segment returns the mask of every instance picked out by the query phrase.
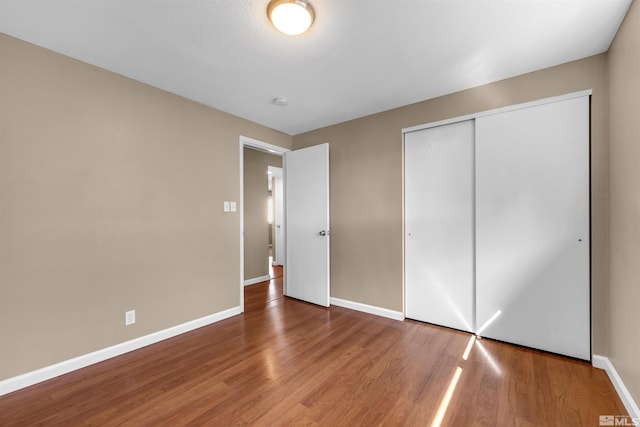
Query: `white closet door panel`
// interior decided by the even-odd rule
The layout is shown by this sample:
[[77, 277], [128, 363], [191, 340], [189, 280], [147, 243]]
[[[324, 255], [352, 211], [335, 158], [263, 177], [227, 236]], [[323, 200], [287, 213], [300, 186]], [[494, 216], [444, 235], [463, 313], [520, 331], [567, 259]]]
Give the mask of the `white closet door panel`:
[[473, 244], [474, 227], [473, 148], [473, 120], [431, 128], [405, 134], [405, 213], [406, 245], [405, 258], [406, 286], [405, 301], [406, 317], [467, 331], [474, 331]]
[[583, 359], [590, 359], [589, 186], [589, 98], [581, 97], [479, 118], [476, 122], [476, 323], [480, 335]]

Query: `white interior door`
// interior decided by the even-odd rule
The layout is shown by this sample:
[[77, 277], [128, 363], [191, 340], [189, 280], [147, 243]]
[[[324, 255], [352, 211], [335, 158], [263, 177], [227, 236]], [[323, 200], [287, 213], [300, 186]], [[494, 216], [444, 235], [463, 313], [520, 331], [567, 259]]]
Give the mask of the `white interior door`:
[[474, 122], [470, 120], [442, 126], [433, 127], [405, 134], [405, 284], [405, 303], [406, 317], [467, 331], [474, 332]]
[[329, 307], [329, 147], [327, 143], [289, 152], [284, 155], [285, 219], [286, 224], [285, 247], [285, 274], [284, 293], [288, 296], [323, 306]]
[[276, 247], [274, 263], [277, 265], [284, 265], [285, 241], [284, 236], [285, 232], [284, 223], [284, 193], [283, 176], [274, 176], [274, 189], [273, 193], [274, 197], [275, 223], [275, 249]]
[[477, 292], [476, 321], [479, 335], [584, 359], [590, 359], [589, 196], [589, 97], [577, 98], [481, 117], [476, 120], [476, 219]]

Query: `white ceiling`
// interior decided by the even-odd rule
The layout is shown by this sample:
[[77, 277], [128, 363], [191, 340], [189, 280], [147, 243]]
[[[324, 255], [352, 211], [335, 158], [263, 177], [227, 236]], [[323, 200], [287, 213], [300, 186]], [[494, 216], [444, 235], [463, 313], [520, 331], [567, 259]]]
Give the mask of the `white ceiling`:
[[[266, 19], [267, 0], [0, 0], [0, 31], [35, 44], [287, 133], [295, 134], [607, 51], [612, 40], [632, 0], [310, 0], [316, 11], [316, 22], [306, 34], [293, 37], [278, 33]], [[289, 105], [284, 107], [271, 103], [278, 96], [289, 97]]]

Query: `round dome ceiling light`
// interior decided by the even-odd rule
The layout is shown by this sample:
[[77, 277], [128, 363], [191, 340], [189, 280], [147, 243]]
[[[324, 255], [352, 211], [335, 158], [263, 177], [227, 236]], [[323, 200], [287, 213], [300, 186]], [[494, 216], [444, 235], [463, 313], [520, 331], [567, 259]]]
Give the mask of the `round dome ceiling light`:
[[267, 13], [268, 17], [274, 26], [280, 31], [288, 35], [298, 35], [307, 31], [314, 21], [315, 15], [313, 8], [307, 0], [271, 0], [267, 7]]

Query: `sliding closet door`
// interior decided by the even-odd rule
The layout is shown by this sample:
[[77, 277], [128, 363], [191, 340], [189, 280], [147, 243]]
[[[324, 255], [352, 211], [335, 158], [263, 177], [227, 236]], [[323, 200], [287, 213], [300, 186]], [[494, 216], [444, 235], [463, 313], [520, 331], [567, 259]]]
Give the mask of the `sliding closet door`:
[[476, 283], [477, 289], [476, 323], [480, 335], [583, 359], [590, 359], [589, 176], [589, 99], [587, 96], [478, 118], [476, 122]]
[[405, 286], [406, 317], [468, 331], [474, 331], [473, 298], [473, 229], [474, 225], [473, 150], [474, 121], [467, 121], [416, 131], [405, 134], [405, 273]]

